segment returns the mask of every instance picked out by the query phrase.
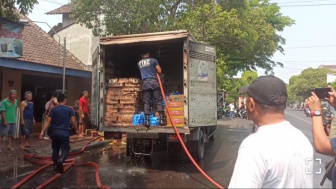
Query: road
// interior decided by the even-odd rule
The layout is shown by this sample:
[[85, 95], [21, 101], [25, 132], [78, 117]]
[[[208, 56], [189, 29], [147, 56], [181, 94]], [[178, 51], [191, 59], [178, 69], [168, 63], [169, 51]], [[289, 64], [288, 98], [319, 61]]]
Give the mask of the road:
[[[289, 109], [288, 109], [285, 114], [286, 115], [286, 119], [293, 125], [299, 129], [305, 134], [312, 144], [313, 144], [312, 128], [312, 119], [304, 115], [303, 110]], [[332, 160], [333, 157], [319, 154], [314, 151], [314, 171], [315, 173], [313, 179], [314, 177], [314, 188], [321, 188], [320, 183], [322, 179], [325, 172], [325, 165]], [[331, 182], [327, 179], [324, 184], [323, 188], [332, 188]]]
[[[131, 160], [125, 156], [125, 146], [118, 146], [114, 145], [95, 149], [86, 152], [77, 157], [77, 163], [93, 161], [98, 163], [102, 184], [106, 185], [112, 188], [214, 188], [214, 186], [201, 175], [187, 158], [183, 156], [183, 152], [176, 152], [179, 156], [174, 158], [168, 157], [166, 152], [159, 153], [151, 159], [140, 157], [134, 160]], [[206, 156], [199, 164], [207, 174], [224, 187], [228, 186], [236, 158], [238, 149], [243, 139], [247, 137], [251, 129], [251, 122], [219, 120], [218, 124], [219, 126], [215, 138], [215, 142], [206, 145]], [[91, 188], [96, 187], [94, 172], [93, 167], [72, 167], [69, 171], [64, 174], [56, 181], [47, 186], [47, 188]], [[33, 165], [27, 162], [24, 166], [16, 166], [13, 163], [13, 169], [0, 170], [0, 188], [6, 188], [12, 186], [21, 179], [39, 166]], [[303, 111], [290, 109], [286, 111], [286, 119], [303, 132], [309, 139], [312, 143], [311, 119], [304, 116]], [[314, 171], [318, 172], [321, 167], [322, 174], [314, 174], [314, 188], [320, 188], [319, 184], [322, 178], [325, 164], [333, 158], [315, 153], [315, 159], [322, 159], [322, 165], [319, 165], [318, 161], [314, 161]], [[55, 174], [51, 167], [30, 180], [22, 188], [30, 188], [35, 187], [43, 183], [47, 179]], [[331, 188], [331, 182], [327, 179], [324, 187]], [[13, 162], [12, 160], [8, 160], [7, 164]], [[13, 161], [23, 161], [17, 159]]]

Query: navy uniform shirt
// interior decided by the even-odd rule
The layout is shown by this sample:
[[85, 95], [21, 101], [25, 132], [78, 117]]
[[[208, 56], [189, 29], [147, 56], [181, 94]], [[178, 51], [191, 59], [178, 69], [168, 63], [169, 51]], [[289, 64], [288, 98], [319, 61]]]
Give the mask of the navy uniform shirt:
[[157, 78], [156, 72], [157, 74], [156, 67], [158, 65], [159, 65], [158, 61], [156, 59], [152, 58], [146, 58], [144, 59], [143, 59], [138, 62], [138, 66], [140, 70], [141, 74], [142, 80], [150, 78]]
[[75, 116], [74, 111], [71, 107], [63, 105], [59, 105], [59, 106], [54, 107], [50, 110], [49, 117], [53, 118], [52, 119], [51, 124], [52, 129], [70, 130], [70, 120], [72, 116]]

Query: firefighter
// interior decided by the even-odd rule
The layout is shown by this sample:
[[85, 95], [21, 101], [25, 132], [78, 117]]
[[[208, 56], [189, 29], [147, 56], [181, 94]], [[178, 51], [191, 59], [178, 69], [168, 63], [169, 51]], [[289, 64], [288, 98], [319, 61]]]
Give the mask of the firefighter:
[[[51, 124], [49, 133], [51, 137], [52, 141], [52, 157], [54, 164], [54, 170], [56, 170], [60, 173], [63, 173], [64, 169], [63, 170], [63, 165], [69, 153], [70, 149], [70, 119], [74, 126], [78, 135], [78, 127], [74, 111], [70, 106], [66, 106], [66, 98], [64, 93], [59, 93], [57, 96], [57, 100], [60, 104], [51, 109], [49, 114], [44, 124], [40, 135], [40, 139], [43, 139], [44, 133], [50, 124]], [[59, 152], [61, 148], [61, 155], [59, 158]]]
[[157, 73], [161, 74], [162, 70], [157, 60], [153, 58], [150, 58], [150, 54], [149, 51], [144, 51], [141, 55], [142, 59], [138, 62], [138, 66], [140, 70], [142, 79], [143, 99], [144, 105], [145, 121], [143, 125], [148, 128], [150, 125], [149, 118], [151, 111], [151, 103], [154, 96], [154, 105], [156, 105], [160, 116], [160, 125], [163, 126], [167, 125], [166, 117], [164, 112], [164, 108], [162, 102], [162, 96], [157, 76]]

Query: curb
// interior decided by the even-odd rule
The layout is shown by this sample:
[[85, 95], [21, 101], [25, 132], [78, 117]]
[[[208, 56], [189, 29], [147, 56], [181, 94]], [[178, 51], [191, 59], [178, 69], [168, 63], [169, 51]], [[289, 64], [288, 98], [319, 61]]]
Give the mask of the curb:
[[[102, 141], [92, 142], [85, 148], [85, 150], [89, 150], [94, 148], [104, 146], [109, 143], [113, 141], [111, 140], [106, 140]], [[82, 151], [80, 150], [84, 147], [82, 146], [83, 147], [78, 147], [74, 148], [69, 152], [72, 153], [70, 152], [75, 152]]]

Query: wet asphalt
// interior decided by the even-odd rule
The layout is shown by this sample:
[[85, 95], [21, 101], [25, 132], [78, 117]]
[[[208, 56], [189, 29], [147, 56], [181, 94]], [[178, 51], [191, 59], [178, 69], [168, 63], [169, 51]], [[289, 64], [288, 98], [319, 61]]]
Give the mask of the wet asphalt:
[[[107, 145], [104, 147], [93, 149], [77, 156], [77, 163], [83, 163], [91, 161], [98, 163], [100, 177], [102, 184], [114, 188], [213, 188], [214, 186], [201, 175], [180, 149], [178, 145], [176, 149], [176, 156], [168, 156], [167, 152], [160, 152], [156, 154], [151, 158], [147, 157], [138, 157], [134, 159], [125, 156], [126, 147], [123, 145], [119, 146], [115, 145]], [[231, 128], [219, 125], [214, 142], [206, 144], [205, 158], [199, 162], [200, 165], [207, 174], [220, 184], [226, 187], [228, 185], [232, 172], [238, 149], [241, 142], [250, 132], [250, 126], [237, 128]], [[95, 169], [91, 166], [85, 166], [81, 167], [72, 167], [58, 179], [45, 188], [96, 188]], [[0, 188], [8, 188], [13, 186], [22, 179], [40, 166], [32, 164], [21, 159], [8, 159], [7, 162], [1, 161], [4, 166], [0, 171]], [[50, 167], [38, 174], [24, 184], [21, 188], [35, 188], [51, 177], [56, 174]]]
[[[106, 145], [106, 146], [93, 149], [77, 156], [77, 163], [96, 162], [99, 166], [99, 173], [102, 184], [114, 188], [216, 188], [212, 184], [201, 175], [180, 149], [177, 145], [175, 157], [168, 156], [167, 152], [159, 152], [151, 158], [147, 157], [139, 157], [131, 159], [125, 155], [126, 145]], [[215, 136], [215, 141], [210, 143], [206, 144], [205, 158], [198, 163], [208, 175], [224, 187], [228, 186], [232, 173], [238, 150], [242, 140], [248, 136], [251, 130], [251, 125], [238, 125], [224, 126], [220, 124], [225, 122], [220, 120], [218, 126], [218, 130]], [[95, 169], [91, 166], [84, 166], [80, 167], [74, 166], [55, 181], [45, 188], [97, 188], [95, 174]], [[0, 160], [0, 188], [10, 188], [27, 175], [40, 166], [29, 163], [20, 158], [9, 159], [5, 160]], [[310, 118], [305, 117], [301, 111], [297, 110], [286, 110], [286, 117], [292, 124], [301, 130], [312, 141]], [[50, 167], [35, 176], [20, 188], [35, 188], [51, 177], [56, 174]], [[314, 187], [319, 187], [320, 180], [323, 175], [319, 174], [314, 177]], [[315, 157], [323, 159], [323, 164], [329, 161], [332, 157], [320, 155], [315, 153]], [[324, 187], [331, 187], [331, 183], [327, 180]], [[314, 169], [318, 170], [323, 165], [314, 165]]]

